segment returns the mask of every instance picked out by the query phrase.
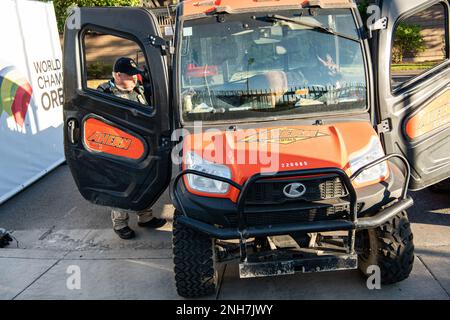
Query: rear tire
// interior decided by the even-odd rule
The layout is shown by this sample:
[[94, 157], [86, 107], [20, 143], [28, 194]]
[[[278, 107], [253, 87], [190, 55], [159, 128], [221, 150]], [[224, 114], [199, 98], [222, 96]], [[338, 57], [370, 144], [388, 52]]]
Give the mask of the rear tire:
[[364, 252], [358, 255], [358, 263], [360, 271], [367, 276], [372, 275], [367, 273], [368, 267], [372, 265], [379, 266], [381, 273], [381, 284], [392, 284], [406, 279], [411, 273], [414, 261], [414, 251], [413, 236], [407, 214], [406, 212], [401, 212], [392, 219], [381, 226], [374, 229], [364, 230], [358, 233], [359, 240], [363, 247]]
[[179, 213], [175, 211], [173, 227], [173, 246], [175, 279], [177, 291], [180, 296], [188, 298], [192, 298], [206, 296], [214, 293], [217, 287], [218, 274], [215, 268], [214, 240], [205, 235], [190, 228], [178, 222]]

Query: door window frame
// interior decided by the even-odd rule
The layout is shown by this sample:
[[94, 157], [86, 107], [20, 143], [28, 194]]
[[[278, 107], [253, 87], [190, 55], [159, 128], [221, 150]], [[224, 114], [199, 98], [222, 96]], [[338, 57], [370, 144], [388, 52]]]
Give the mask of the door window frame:
[[[443, 0], [432, 3], [426, 3], [425, 5], [417, 7], [405, 13], [398, 18], [394, 25], [391, 44], [389, 70], [390, 91], [393, 96], [398, 96], [414, 87], [419, 85], [430, 77], [440, 72], [450, 65], [450, 43], [449, 45], [450, 23], [449, 19], [450, 11], [450, 5], [448, 1], [441, 1]], [[394, 87], [392, 83], [392, 55], [396, 32], [399, 25], [407, 19], [415, 15], [416, 14], [427, 10], [438, 4], [442, 5], [444, 10], [445, 20], [444, 22], [446, 27], [445, 36], [446, 57], [442, 62], [433, 67]]]
[[151, 94], [151, 101], [147, 101], [149, 105], [143, 105], [139, 103], [102, 92], [87, 86], [87, 69], [86, 48], [85, 39], [87, 32], [92, 31], [100, 33], [104, 35], [117, 37], [126, 40], [134, 42], [140, 49], [145, 60], [145, 64], [147, 67], [152, 93], [154, 92], [154, 86], [151, 68], [147, 58], [147, 53], [143, 45], [138, 38], [131, 34], [95, 25], [91, 24], [87, 24], [79, 31], [80, 55], [80, 70], [82, 71], [81, 78], [81, 90], [91, 97], [116, 102], [116, 104], [120, 104], [122, 108], [131, 109], [136, 109], [140, 112], [148, 116], [153, 116], [156, 111], [155, 104], [155, 98], [154, 94]]

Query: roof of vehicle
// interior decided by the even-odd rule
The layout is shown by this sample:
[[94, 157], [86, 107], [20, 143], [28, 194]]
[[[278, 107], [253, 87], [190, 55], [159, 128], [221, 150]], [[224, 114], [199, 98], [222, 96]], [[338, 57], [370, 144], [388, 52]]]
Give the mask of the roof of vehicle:
[[247, 9], [278, 7], [282, 6], [291, 7], [308, 7], [315, 6], [323, 8], [348, 8], [356, 6], [353, 0], [189, 0], [179, 3], [182, 7], [182, 16], [187, 16], [211, 13], [216, 12], [224, 12], [243, 11]]

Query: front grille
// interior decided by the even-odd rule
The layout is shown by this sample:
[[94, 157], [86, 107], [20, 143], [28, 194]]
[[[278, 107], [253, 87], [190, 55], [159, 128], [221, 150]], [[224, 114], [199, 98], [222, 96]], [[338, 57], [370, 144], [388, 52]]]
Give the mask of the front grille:
[[[340, 178], [333, 176], [322, 176], [324, 177], [305, 178], [282, 180], [265, 180], [256, 182], [248, 192], [246, 199], [246, 204], [277, 204], [294, 201], [318, 201], [343, 197], [347, 195], [347, 191]], [[301, 183], [306, 187], [306, 191], [304, 195], [296, 199], [289, 198], [283, 193], [283, 189], [292, 182], [297, 182]]]
[[[247, 222], [247, 226], [256, 226], [271, 225], [295, 223], [300, 223], [320, 221], [326, 221], [340, 219], [347, 219], [349, 216], [349, 203], [333, 205], [326, 206], [322, 205], [316, 205], [316, 207], [309, 205], [307, 207], [294, 209], [292, 207], [285, 210], [278, 210], [269, 206], [260, 207], [252, 206], [247, 206], [245, 210], [245, 214]], [[234, 227], [238, 226], [238, 218], [236, 213], [226, 215], [229, 224]], [[357, 210], [360, 211], [362, 207], [362, 203], [358, 203]]]

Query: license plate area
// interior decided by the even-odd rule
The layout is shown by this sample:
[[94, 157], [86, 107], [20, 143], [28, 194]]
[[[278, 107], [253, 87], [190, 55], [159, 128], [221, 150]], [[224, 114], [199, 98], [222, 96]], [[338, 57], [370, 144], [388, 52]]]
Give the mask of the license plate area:
[[297, 273], [302, 273], [325, 272], [357, 269], [358, 267], [356, 254], [339, 254], [341, 255], [325, 256], [321, 256], [310, 258], [295, 259], [283, 261], [246, 262], [239, 263], [239, 270], [240, 278], [250, 278], [276, 276], [287, 275], [291, 275]]

